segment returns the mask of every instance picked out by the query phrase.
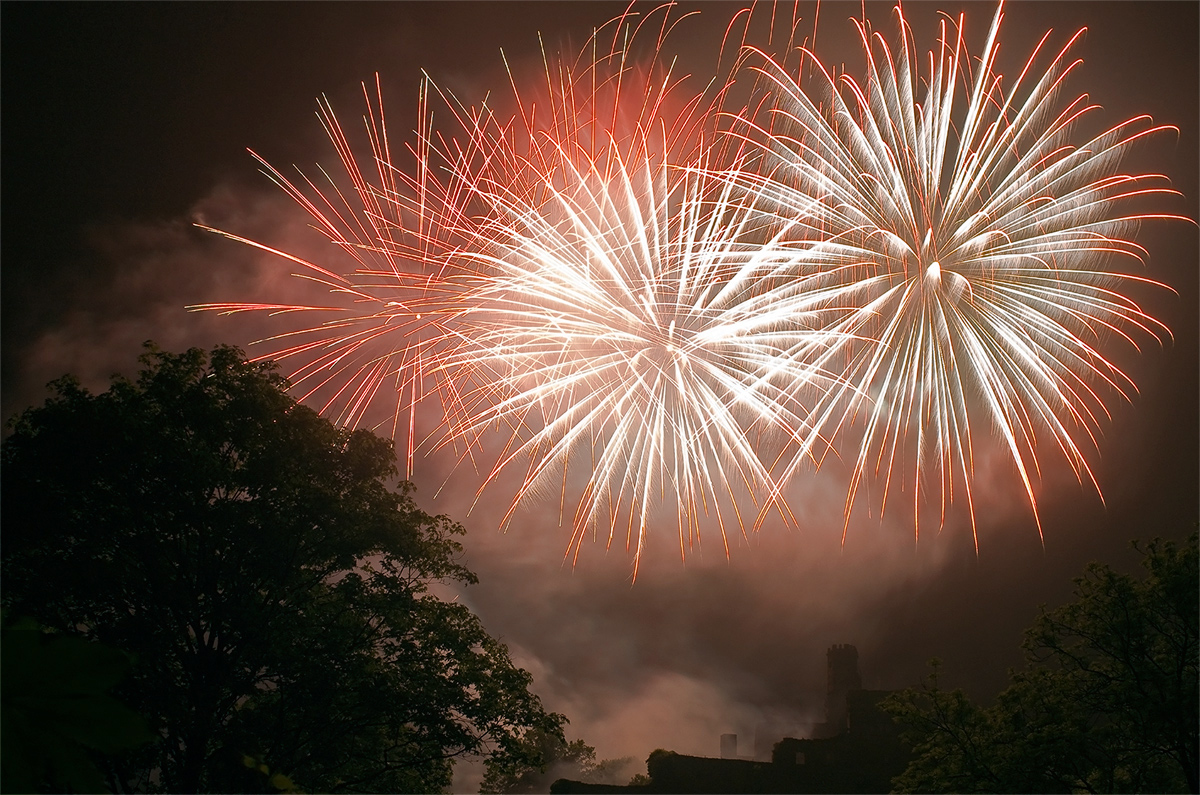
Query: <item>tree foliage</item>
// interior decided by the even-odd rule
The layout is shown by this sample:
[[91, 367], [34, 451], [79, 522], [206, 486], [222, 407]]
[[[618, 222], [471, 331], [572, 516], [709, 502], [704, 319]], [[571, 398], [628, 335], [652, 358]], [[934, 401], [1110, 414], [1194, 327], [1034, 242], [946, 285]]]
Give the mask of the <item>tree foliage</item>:
[[547, 713], [529, 690], [530, 680], [466, 607], [431, 594], [433, 583], [471, 584], [476, 578], [461, 562], [460, 526], [444, 516], [430, 516], [416, 507], [408, 483], [392, 488], [396, 473], [391, 443], [365, 431], [339, 429], [285, 394], [286, 383], [269, 365], [247, 363], [235, 347], [173, 354], [150, 348], [136, 381], [116, 378], [107, 392], [93, 395], [68, 378], [54, 383], [55, 397], [18, 417], [3, 445], [3, 603], [14, 614], [29, 615], [46, 626], [133, 653], [138, 661], [117, 695], [146, 718], [159, 741], [107, 761], [108, 785], [118, 790], [199, 791], [278, 791], [281, 781], [309, 791], [432, 791], [449, 786], [455, 757], [485, 753], [496, 765], [521, 752], [528, 731], [561, 737], [563, 717]]
[[907, 728], [915, 759], [895, 783], [900, 792], [1197, 792], [1197, 749], [1200, 744], [1200, 649], [1198, 613], [1200, 573], [1196, 533], [1181, 546], [1157, 538], [1139, 549], [1148, 576], [1139, 579], [1094, 562], [1076, 582], [1075, 601], [1054, 610], [1042, 609], [1024, 644], [1029, 662], [990, 708], [973, 704], [963, 692], [939, 689], [937, 664], [926, 686], [894, 695], [887, 707]]

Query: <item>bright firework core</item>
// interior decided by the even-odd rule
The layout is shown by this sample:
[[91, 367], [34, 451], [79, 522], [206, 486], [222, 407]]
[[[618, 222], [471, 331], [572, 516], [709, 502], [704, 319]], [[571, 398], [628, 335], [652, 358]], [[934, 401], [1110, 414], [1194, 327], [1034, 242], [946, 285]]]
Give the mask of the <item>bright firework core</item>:
[[[719, 527], [745, 527], [777, 498], [777, 486], [759, 452], [758, 437], [771, 432], [806, 445], [804, 412], [790, 390], [818, 376], [803, 350], [823, 344], [831, 335], [799, 321], [812, 312], [812, 296], [773, 274], [791, 260], [787, 249], [768, 242], [741, 242], [761, 216], [727, 184], [644, 156], [630, 165], [619, 149], [598, 162], [582, 157], [559, 165], [579, 176], [572, 191], [553, 190], [550, 206], [531, 206], [521, 181], [480, 185], [479, 192], [496, 211], [496, 221], [481, 232], [474, 258], [484, 276], [471, 294], [462, 353], [450, 361], [453, 369], [489, 368], [477, 400], [459, 413], [472, 419], [464, 432], [483, 435], [498, 421], [514, 429], [513, 440], [491, 475], [525, 461], [529, 467], [513, 508], [528, 496], [570, 491], [569, 469], [581, 466], [586, 473], [574, 517], [576, 553], [586, 531], [605, 533], [610, 542], [620, 529], [639, 555], [653, 508], [664, 501], [677, 511], [681, 552], [697, 533], [700, 516], [714, 515]], [[537, 182], [541, 172], [531, 168], [524, 178]], [[754, 512], [743, 518], [747, 496]]]
[[[344, 306], [212, 305], [208, 309], [341, 312], [327, 323], [287, 333], [309, 341], [277, 347], [274, 356], [303, 358], [296, 374], [334, 392], [326, 407], [354, 425], [375, 400], [395, 400], [393, 434], [408, 452], [450, 448], [483, 474], [480, 492], [519, 476], [504, 524], [526, 503], [554, 498], [573, 529], [568, 555], [590, 534], [624, 541], [639, 560], [655, 508], [675, 512], [681, 555], [698, 538], [702, 521], [746, 534], [773, 514], [789, 521], [785, 490], [813, 461], [842, 460], [850, 469], [844, 522], [868, 488], [882, 511], [898, 493], [910, 500], [914, 534], [925, 502], [935, 503], [942, 524], [952, 503], [963, 499], [974, 528], [974, 457], [980, 449], [999, 449], [1009, 459], [1037, 523], [1037, 488], [1046, 456], [1063, 457], [1081, 482], [1095, 482], [1089, 463], [1110, 398], [1131, 395], [1133, 383], [1106, 355], [1113, 340], [1153, 339], [1167, 331], [1126, 293], [1148, 280], [1120, 269], [1145, 255], [1131, 237], [1141, 220], [1174, 217], [1129, 206], [1172, 193], [1163, 176], [1123, 174], [1119, 163], [1133, 145], [1164, 128], [1135, 118], [1082, 142], [1075, 131], [1098, 108], [1065, 93], [1078, 34], [1055, 53], [1045, 36], [1008, 85], [995, 70], [1003, 8], [997, 9], [981, 54], [968, 54], [959, 20], [942, 20], [936, 51], [918, 58], [904, 14], [896, 8], [897, 36], [884, 36], [857, 19], [866, 68], [837, 75], [789, 36], [757, 47], [749, 10], [734, 15], [716, 62], [729, 67], [711, 82], [675, 75], [668, 35], [681, 21], [664, 5], [646, 14], [629, 12], [599, 29], [579, 54], [547, 55], [538, 82], [510, 73], [511, 114], [485, 99], [474, 105], [426, 84], [408, 170], [392, 160], [380, 104], [367, 117], [375, 174], [365, 177], [329, 108], [322, 115], [361, 205], [273, 176], [362, 267], [346, 277], [292, 257], [348, 304]], [[416, 412], [436, 414], [437, 438], [417, 438]], [[434, 102], [445, 103], [453, 130], [430, 126]]]

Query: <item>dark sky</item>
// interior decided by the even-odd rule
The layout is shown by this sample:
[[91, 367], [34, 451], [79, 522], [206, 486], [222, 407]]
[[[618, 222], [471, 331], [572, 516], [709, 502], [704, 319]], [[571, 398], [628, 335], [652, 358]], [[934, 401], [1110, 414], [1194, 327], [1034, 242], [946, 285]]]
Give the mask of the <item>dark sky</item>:
[[[724, 556], [720, 543], [708, 543], [681, 565], [670, 532], [657, 536], [635, 586], [625, 550], [588, 546], [575, 570], [560, 564], [569, 533], [558, 525], [555, 510], [525, 512], [503, 536], [487, 508], [464, 515], [473, 486], [457, 478], [434, 499], [446, 465], [433, 459], [415, 477], [424, 507], [453, 515], [467, 524], [469, 562], [483, 581], [463, 596], [535, 675], [535, 689], [605, 756], [645, 757], [655, 746], [716, 756], [720, 732], [736, 731], [748, 742], [764, 719], [792, 725], [820, 715], [824, 649], [837, 641], [857, 644], [867, 687], [901, 687], [916, 682], [930, 656], [944, 658], [946, 679], [987, 697], [1000, 689], [1039, 602], [1061, 603], [1088, 559], [1129, 566], [1128, 539], [1158, 535], [1184, 537], [1198, 520], [1197, 231], [1186, 223], [1145, 225], [1137, 238], [1151, 253], [1146, 273], [1177, 291], [1148, 293], [1146, 307], [1171, 328], [1175, 339], [1119, 354], [1140, 389], [1129, 405], [1113, 401], [1094, 464], [1106, 502], [1051, 466], [1039, 490], [1044, 548], [1019, 491], [982, 482], [981, 553], [976, 557], [964, 515], [953, 514], [944, 531], [914, 541], [900, 517], [856, 522], [840, 548], [843, 472], [822, 472], [797, 483], [792, 496], [803, 528], [768, 527]], [[0, 5], [2, 97], [3, 412], [6, 417], [44, 397], [43, 383], [67, 371], [102, 389], [110, 372], [131, 370], [142, 340], [153, 338], [169, 349], [226, 342], [244, 345], [265, 331], [264, 320], [237, 321], [183, 312], [184, 305], [214, 300], [272, 300], [285, 272], [250, 250], [191, 228], [195, 217], [218, 218], [232, 232], [304, 246], [306, 217], [257, 172], [247, 146], [279, 165], [335, 162], [312, 111], [321, 93], [351, 120], [361, 111], [361, 83], [379, 71], [393, 124], [410, 124], [420, 70], [464, 96], [503, 88], [499, 48], [517, 62], [535, 57], [539, 30], [550, 44], [582, 41], [624, 6], [611, 3], [200, 4], [6, 3]], [[1091, 95], [1110, 124], [1144, 112], [1182, 132], [1152, 140], [1127, 168], [1165, 173], [1186, 197], [1165, 209], [1197, 218], [1197, 3], [1011, 3], [1001, 35], [1009, 69], [1052, 27], [1059, 45], [1083, 25], [1090, 30], [1075, 52], [1085, 61], [1068, 90]], [[861, 66], [848, 19], [859, 3], [822, 5], [816, 50], [827, 62]], [[945, 3], [907, 6], [924, 51], [937, 8], [964, 9], [973, 54], [990, 21], [993, 5]], [[713, 3], [679, 39], [683, 47], [703, 48], [728, 21], [731, 7]], [[867, 7], [878, 28], [890, 32], [887, 6]]]

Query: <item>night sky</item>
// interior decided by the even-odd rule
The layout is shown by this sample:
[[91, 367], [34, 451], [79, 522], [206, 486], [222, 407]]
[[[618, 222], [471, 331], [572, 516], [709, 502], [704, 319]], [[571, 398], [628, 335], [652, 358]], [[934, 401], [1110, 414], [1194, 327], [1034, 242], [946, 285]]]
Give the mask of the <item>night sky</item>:
[[[946, 681], [988, 698], [1004, 686], [1007, 668], [1021, 663], [1020, 639], [1040, 603], [1060, 604], [1089, 559], [1131, 566], [1130, 538], [1185, 537], [1198, 518], [1198, 235], [1193, 224], [1147, 223], [1135, 238], [1150, 251], [1145, 275], [1174, 289], [1146, 292], [1145, 307], [1171, 328], [1174, 339], [1112, 349], [1140, 390], [1127, 405], [1113, 398], [1093, 462], [1105, 502], [1058, 464], [1048, 467], [1038, 493], [1045, 544], [1009, 474], [980, 475], [980, 553], [976, 556], [965, 512], [953, 512], [940, 535], [932, 527], [916, 544], [903, 516], [858, 517], [841, 547], [844, 471], [802, 477], [790, 494], [801, 528], [767, 525], [758, 536], [734, 539], [730, 559], [711, 535], [681, 563], [672, 527], [654, 536], [635, 585], [624, 546], [586, 545], [575, 569], [562, 563], [570, 528], [559, 527], [556, 504], [520, 512], [507, 534], [498, 533], [494, 500], [466, 515], [477, 482], [434, 458], [417, 467], [418, 502], [428, 510], [447, 513], [466, 524], [468, 561], [482, 582], [460, 595], [535, 677], [534, 690], [604, 757], [633, 756], [639, 764], [656, 747], [716, 756], [720, 732], [737, 732], [747, 745], [764, 720], [790, 726], [821, 718], [825, 648], [834, 643], [857, 644], [865, 687], [896, 688], [916, 683], [931, 656], [943, 658]], [[132, 372], [143, 339], [170, 349], [249, 342], [277, 329], [268, 318], [233, 319], [184, 312], [184, 305], [226, 300], [275, 300], [293, 289], [284, 263], [191, 227], [200, 218], [247, 237], [320, 257], [320, 239], [306, 229], [307, 216], [255, 169], [248, 147], [280, 167], [337, 162], [312, 111], [323, 93], [346, 121], [362, 113], [362, 83], [380, 73], [391, 126], [411, 126], [421, 68], [463, 97], [506, 88], [499, 49], [518, 64], [535, 62], [539, 30], [549, 45], [576, 47], [624, 6], [612, 3], [196, 4], [6, 3], [2, 5], [3, 413], [6, 418], [45, 397], [44, 383], [68, 371], [100, 390], [114, 371]], [[1185, 198], [1162, 204], [1163, 211], [1198, 217], [1197, 3], [1047, 3], [1011, 3], [1001, 33], [1006, 75], [1050, 28], [1059, 47], [1081, 26], [1090, 29], [1075, 53], [1085, 61], [1067, 87], [1104, 107], [1097, 117], [1110, 125], [1144, 112], [1181, 130], [1149, 141], [1125, 166], [1131, 171], [1166, 173]], [[821, 6], [816, 50], [827, 63], [862, 66], [850, 19], [860, 4]], [[994, 9], [990, 3], [908, 5], [921, 53], [931, 45], [936, 10], [966, 10], [969, 50], [976, 55]], [[682, 49], [701, 50], [724, 30], [733, 7], [712, 3], [676, 37]], [[876, 27], [890, 34], [889, 6], [867, 6]]]

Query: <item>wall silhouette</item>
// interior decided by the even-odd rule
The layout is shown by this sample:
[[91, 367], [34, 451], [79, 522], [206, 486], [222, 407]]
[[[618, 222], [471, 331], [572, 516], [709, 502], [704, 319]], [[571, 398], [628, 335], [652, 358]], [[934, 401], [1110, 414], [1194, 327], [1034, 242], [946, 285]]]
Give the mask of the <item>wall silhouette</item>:
[[[905, 769], [911, 754], [899, 738], [899, 727], [877, 706], [889, 691], [862, 690], [856, 647], [840, 643], [827, 650], [826, 721], [813, 727], [810, 739], [785, 737], [774, 745], [770, 762], [731, 758], [697, 757], [656, 750], [647, 761], [650, 783], [624, 786], [600, 785], [561, 779], [552, 784], [551, 793], [887, 793], [891, 791], [891, 779]], [[735, 735], [722, 735], [722, 756], [736, 754]]]

